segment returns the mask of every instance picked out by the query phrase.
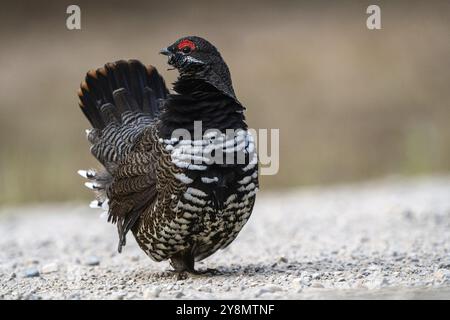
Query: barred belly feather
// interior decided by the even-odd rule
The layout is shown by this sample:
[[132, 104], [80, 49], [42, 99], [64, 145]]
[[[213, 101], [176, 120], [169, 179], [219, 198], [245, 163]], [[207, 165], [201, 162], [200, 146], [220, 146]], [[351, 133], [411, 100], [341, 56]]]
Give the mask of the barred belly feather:
[[[146, 215], [150, 219], [144, 219], [137, 233], [136, 237], [142, 248], [151, 257], [157, 261], [165, 260], [177, 252], [192, 247], [196, 262], [204, 259], [219, 249], [224, 248], [234, 240], [249, 218], [254, 202], [257, 180], [257, 173], [256, 169], [250, 172], [241, 170], [246, 166], [236, 168], [246, 174], [232, 181], [227, 181], [229, 186], [235, 186], [224, 200], [222, 209], [217, 210], [211, 195], [220, 178], [214, 175], [214, 166], [201, 163], [205, 168], [200, 175], [195, 174], [197, 167], [191, 168], [183, 164], [180, 165], [178, 159], [193, 160], [188, 156], [194, 153], [201, 153], [198, 148], [194, 149], [186, 146], [200, 146], [204, 149], [208, 148], [211, 143], [209, 139], [198, 141], [183, 141], [182, 151], [166, 146], [175, 146], [180, 142], [175, 139], [159, 140], [160, 148], [166, 152], [165, 165], [171, 170], [164, 170], [162, 179], [167, 180], [167, 173], [171, 172], [174, 178], [174, 186], [183, 191], [169, 199], [164, 198], [157, 200], [155, 204]], [[243, 148], [254, 150], [253, 140], [246, 131]], [[223, 146], [235, 146], [239, 141], [235, 138], [227, 140], [223, 134]], [[170, 212], [165, 210], [167, 202], [170, 202]]]

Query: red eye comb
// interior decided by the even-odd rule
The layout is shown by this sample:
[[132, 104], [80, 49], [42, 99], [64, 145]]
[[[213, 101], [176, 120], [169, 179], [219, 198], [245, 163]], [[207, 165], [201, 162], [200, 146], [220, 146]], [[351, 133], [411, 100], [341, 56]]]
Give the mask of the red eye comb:
[[178, 49], [180, 49], [180, 50], [185, 47], [190, 47], [191, 50], [194, 50], [196, 46], [195, 45], [192, 41], [185, 39], [186, 40], [182, 40], [178, 45]]

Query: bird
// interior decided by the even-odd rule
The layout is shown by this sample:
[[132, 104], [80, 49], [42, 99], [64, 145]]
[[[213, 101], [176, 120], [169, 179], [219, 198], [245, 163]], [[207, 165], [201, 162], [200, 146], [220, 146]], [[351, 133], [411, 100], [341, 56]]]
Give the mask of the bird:
[[177, 69], [178, 75], [170, 93], [163, 78], [154, 66], [144, 64], [137, 60], [123, 60], [107, 63], [103, 67], [88, 71], [78, 90], [79, 106], [92, 127], [86, 131], [91, 153], [100, 164], [98, 169], [78, 170], [79, 174], [87, 179], [86, 186], [95, 191], [95, 200], [91, 202], [91, 207], [104, 209], [110, 223], [116, 224], [119, 240], [117, 249], [119, 253], [126, 244], [126, 237], [130, 230], [139, 246], [156, 263], [167, 260], [177, 274], [202, 274], [195, 267], [195, 263], [208, 257], [220, 249], [224, 249], [235, 239], [249, 219], [254, 207], [256, 194], [259, 188], [258, 175], [258, 160], [254, 136], [247, 125], [244, 113], [246, 109], [237, 98], [233, 86], [229, 69], [217, 48], [206, 39], [196, 36], [185, 36], [158, 52], [164, 55], [171, 70]]

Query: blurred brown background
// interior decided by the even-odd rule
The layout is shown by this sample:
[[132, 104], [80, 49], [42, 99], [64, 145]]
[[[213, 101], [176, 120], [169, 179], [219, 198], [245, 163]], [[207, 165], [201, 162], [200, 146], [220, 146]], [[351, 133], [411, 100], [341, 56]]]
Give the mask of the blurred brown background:
[[[337, 2], [299, 1], [230, 1], [213, 4], [209, 1], [158, 1], [50, 1], [30, 2], [10, 1], [1, 3], [0, 24], [0, 204], [26, 202], [72, 200], [90, 198], [75, 170], [97, 166], [89, 153], [83, 130], [89, 127], [77, 106], [76, 90], [86, 71], [112, 60], [134, 58], [156, 66], [170, 84], [176, 77], [175, 71], [166, 71], [166, 59], [156, 52], [184, 35], [199, 35], [207, 38], [218, 47], [231, 69], [236, 93], [248, 110], [248, 122], [254, 128], [280, 128], [281, 144], [281, 161], [279, 175], [262, 177], [262, 189], [359, 180], [393, 174], [411, 175], [448, 172], [450, 168], [450, 1], [341, 1]], [[82, 31], [70, 31], [65, 28], [66, 9], [69, 4], [79, 4], [82, 11]], [[382, 11], [382, 30], [372, 32], [366, 28], [366, 9], [369, 4], [379, 4]]]

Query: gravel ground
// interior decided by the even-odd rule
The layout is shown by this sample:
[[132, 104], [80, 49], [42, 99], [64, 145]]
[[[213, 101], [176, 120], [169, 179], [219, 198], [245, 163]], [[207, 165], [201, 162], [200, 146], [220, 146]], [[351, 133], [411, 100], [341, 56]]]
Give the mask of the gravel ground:
[[39, 205], [20, 208], [4, 208], [0, 210], [0, 298], [7, 299], [219, 299], [235, 298], [240, 299], [393, 298], [433, 298], [450, 299], [450, 176], [419, 178], [407, 180], [391, 178], [368, 183], [304, 189], [282, 193], [259, 193], [255, 210], [249, 222], [233, 244], [199, 264], [199, 268], [217, 268], [222, 275], [196, 277], [177, 281], [167, 262], [156, 263], [147, 258], [130, 236], [123, 254], [116, 253], [117, 241], [115, 227], [99, 218], [99, 212], [78, 204]]

